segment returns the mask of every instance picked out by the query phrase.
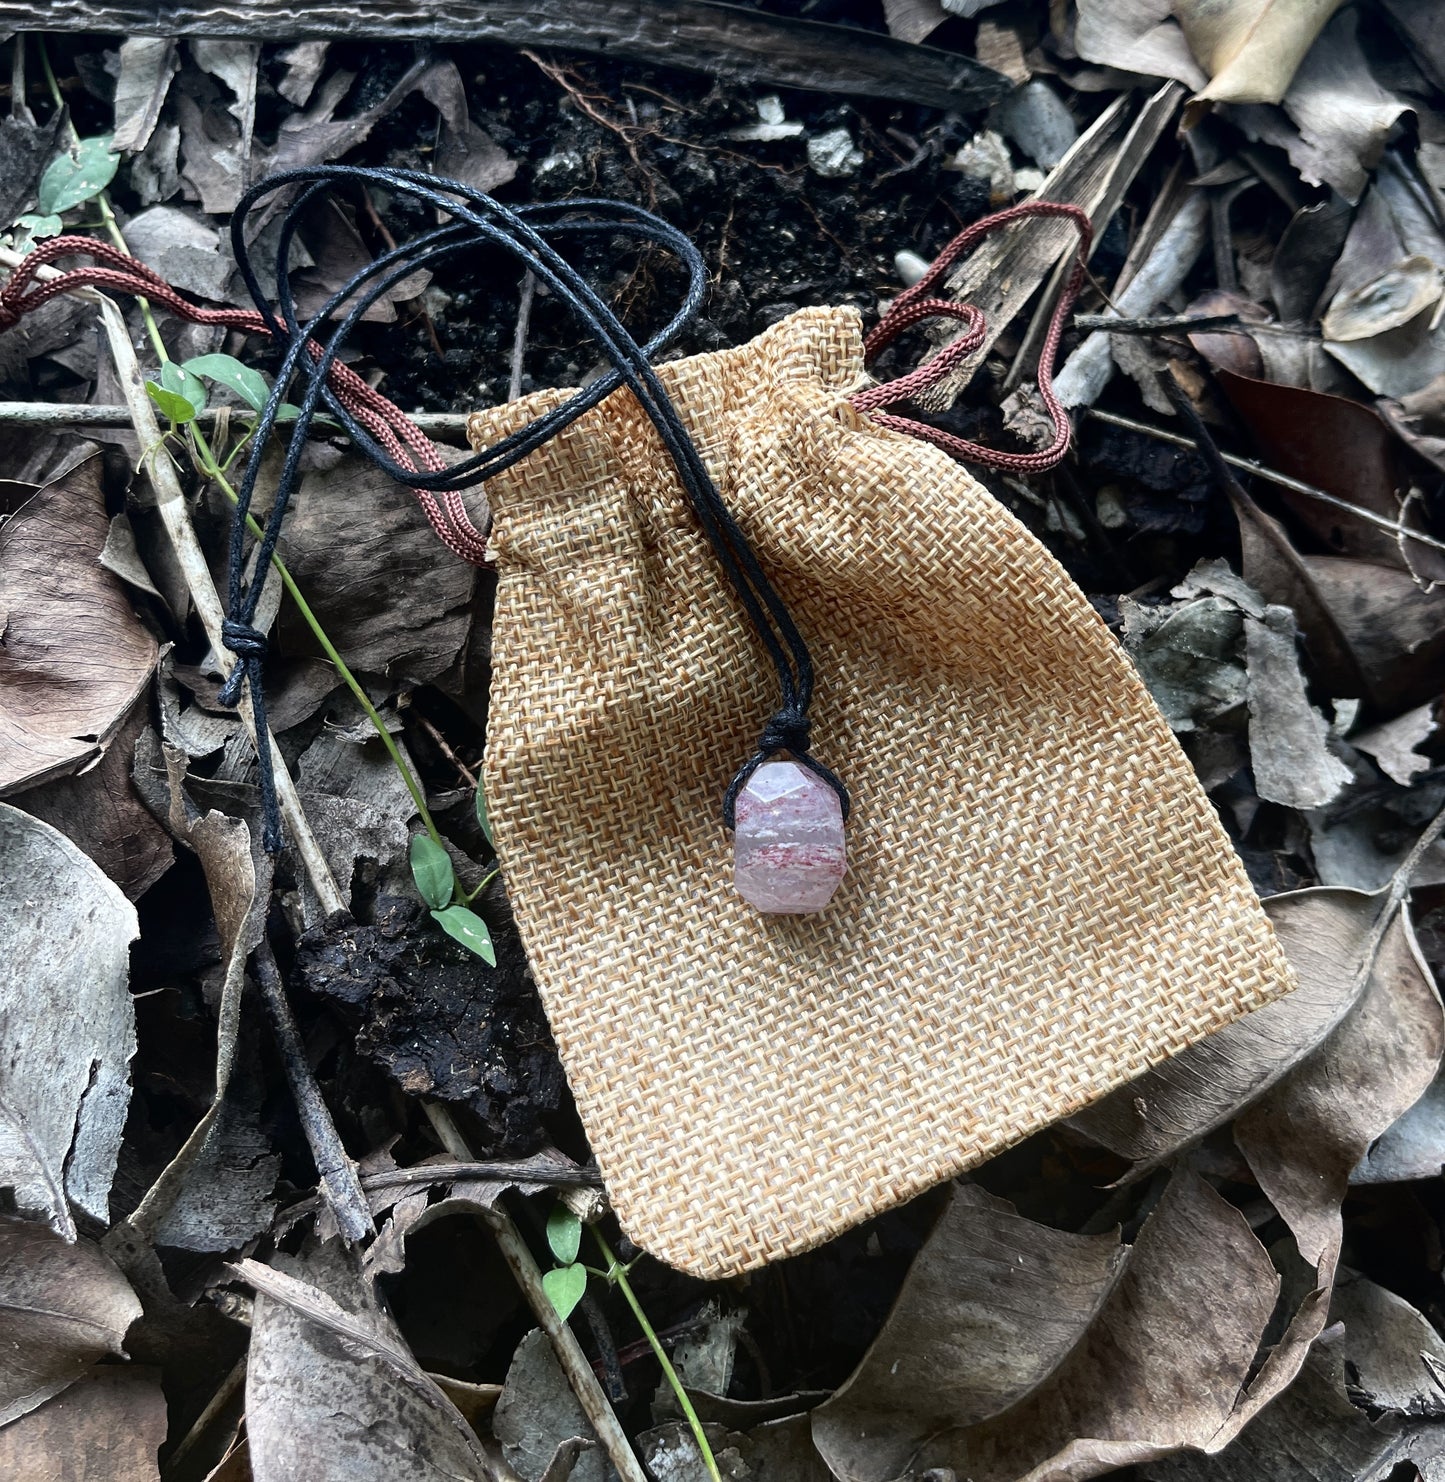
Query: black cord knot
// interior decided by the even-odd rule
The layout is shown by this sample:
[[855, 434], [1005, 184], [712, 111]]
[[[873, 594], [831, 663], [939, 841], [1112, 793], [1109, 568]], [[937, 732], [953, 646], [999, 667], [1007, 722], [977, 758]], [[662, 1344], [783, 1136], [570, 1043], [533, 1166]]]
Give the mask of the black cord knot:
[[242, 659], [263, 659], [268, 651], [268, 640], [265, 634], [250, 624], [228, 618], [223, 620], [221, 632], [224, 646]]
[[806, 756], [810, 750], [810, 723], [807, 714], [795, 707], [784, 707], [776, 712], [769, 720], [761, 735], [759, 742], [759, 752], [769, 754], [786, 749], [796, 757]]
[[234, 706], [239, 700], [241, 682], [251, 665], [259, 666], [268, 651], [268, 640], [265, 634], [250, 624], [227, 618], [222, 621], [221, 633], [223, 645], [240, 660], [221, 687], [218, 697], [223, 705]]

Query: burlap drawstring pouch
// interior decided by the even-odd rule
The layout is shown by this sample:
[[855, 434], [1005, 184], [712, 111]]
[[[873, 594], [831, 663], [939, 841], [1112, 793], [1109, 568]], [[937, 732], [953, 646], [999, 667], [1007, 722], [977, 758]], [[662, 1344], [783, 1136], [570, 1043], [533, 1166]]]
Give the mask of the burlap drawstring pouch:
[[[867, 385], [859, 314], [846, 307], [796, 312], [746, 345], [658, 366], [658, 373], [717, 486], [813, 651], [813, 737], [851, 793], [847, 873], [826, 909], [807, 915], [763, 915], [736, 893], [718, 796], [772, 705], [771, 675], [655, 429], [630, 391], [619, 390], [488, 485], [498, 582], [484, 783], [507, 888], [572, 1089], [619, 1221], [638, 1246], [697, 1277], [721, 1278], [806, 1249], [986, 1159], [1293, 986], [1290, 972], [1243, 869], [1172, 733], [1101, 618], [1043, 545], [947, 453], [858, 411], [849, 398]], [[570, 393], [549, 390], [470, 418], [472, 446], [488, 448], [560, 405]]]
[[[986, 1159], [1293, 986], [1289, 969], [1239, 862], [1171, 732], [1105, 625], [1048, 551], [955, 460], [971, 458], [1029, 474], [1062, 457], [1069, 433], [1047, 375], [1081, 269], [1076, 269], [1043, 343], [1037, 383], [1056, 435], [1039, 453], [993, 453], [885, 409], [950, 371], [982, 338], [976, 311], [930, 294], [934, 283], [983, 231], [1027, 215], [1083, 215], [1069, 206], [1029, 202], [962, 233], [865, 341], [852, 308], [808, 308], [737, 348], [653, 366], [703, 298], [707, 265], [677, 229], [634, 206], [593, 200], [509, 208], [464, 185], [412, 172], [329, 165], [273, 176], [249, 190], [232, 221], [232, 246], [257, 310], [197, 307], [127, 255], [80, 237], [42, 242], [0, 292], [0, 327], [77, 285], [144, 294], [183, 318], [271, 336], [286, 354], [254, 436], [264, 446], [294, 378], [305, 390], [254, 564], [264, 571], [278, 539], [312, 414], [324, 405], [368, 458], [411, 486], [439, 537], [459, 558], [498, 567], [484, 785], [507, 890], [592, 1147], [624, 1230], [651, 1254], [700, 1277], [724, 1277], [803, 1250]], [[470, 418], [475, 458], [448, 465], [410, 420], [338, 358], [348, 331], [377, 297], [409, 271], [480, 246], [510, 251], [577, 315], [614, 367], [581, 392], [547, 391]], [[302, 324], [287, 282], [289, 232], [319, 191], [372, 182], [441, 211], [444, 224], [369, 265]], [[640, 347], [554, 245], [621, 234], [667, 247], [691, 277], [683, 309]], [[796, 911], [809, 869], [828, 878], [804, 914], [771, 914], [740, 894], [749, 795], [776, 764], [799, 775], [832, 814], [750, 857]], [[245, 522], [259, 462], [241, 480], [222, 634], [264, 733], [259, 584], [243, 580]], [[898, 382], [872, 386], [864, 360], [901, 329], [940, 313], [965, 322], [964, 334]], [[273, 308], [249, 255], [246, 215], [286, 189]], [[267, 849], [285, 844], [266, 746], [258, 757]], [[461, 495], [484, 479], [495, 521], [486, 540]], [[95, 263], [45, 281], [42, 270], [67, 255]]]

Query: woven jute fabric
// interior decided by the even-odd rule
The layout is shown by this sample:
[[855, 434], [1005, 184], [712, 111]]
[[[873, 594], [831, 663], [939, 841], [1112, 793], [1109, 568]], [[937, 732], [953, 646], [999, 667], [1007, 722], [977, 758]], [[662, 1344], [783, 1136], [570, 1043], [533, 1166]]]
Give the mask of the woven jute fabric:
[[[774, 672], [704, 539], [656, 433], [631, 394], [620, 390], [509, 473], [488, 482], [499, 572], [484, 783], [507, 888], [577, 1104], [621, 1225], [641, 1248], [696, 1276], [723, 1277], [808, 1248], [988, 1157], [1294, 986], [1289, 969], [1244, 872], [1174, 737], [1106, 627], [1051, 554], [960, 466], [927, 444], [871, 426], [844, 399], [864, 381], [858, 315], [847, 308], [797, 312], [745, 346], [663, 365], [659, 372], [728, 502], [811, 646], [820, 676], [813, 711], [814, 752], [852, 791], [848, 874], [829, 907], [815, 916], [764, 917], [735, 894], [720, 800], [776, 701]], [[549, 391], [471, 418], [473, 444], [486, 446], [564, 399]]]

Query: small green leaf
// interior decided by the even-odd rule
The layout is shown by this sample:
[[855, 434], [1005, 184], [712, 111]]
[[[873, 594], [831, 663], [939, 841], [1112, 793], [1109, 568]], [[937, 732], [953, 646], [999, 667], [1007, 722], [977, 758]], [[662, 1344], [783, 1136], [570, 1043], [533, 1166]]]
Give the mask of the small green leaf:
[[146, 392], [162, 412], [174, 424], [184, 424], [193, 421], [197, 412], [191, 401], [181, 394], [167, 390], [153, 381], [145, 381]]
[[60, 234], [63, 230], [63, 223], [60, 216], [55, 214], [40, 214], [28, 213], [19, 217], [14, 224], [16, 229], [26, 231], [33, 242]]
[[433, 910], [431, 914], [447, 933], [490, 965], [495, 966], [496, 961], [495, 952], [489, 930], [485, 922], [468, 908], [461, 906], [451, 906], [443, 910]]
[[582, 1222], [565, 1204], [559, 1203], [552, 1208], [547, 1220], [546, 1233], [549, 1246], [557, 1261], [564, 1264], [575, 1262], [579, 1253], [582, 1233]]
[[441, 911], [451, 901], [454, 891], [454, 876], [452, 864], [445, 850], [424, 832], [413, 836], [410, 845], [410, 861], [413, 878], [422, 897], [433, 911]]
[[478, 823], [489, 845], [495, 848], [483, 789], [479, 783], [475, 793], [475, 810]]
[[585, 1293], [587, 1282], [587, 1271], [582, 1265], [574, 1263], [547, 1271], [542, 1276], [543, 1289], [560, 1317], [564, 1320], [569, 1316]]
[[79, 141], [73, 149], [51, 162], [42, 175], [37, 193], [39, 212], [44, 215], [60, 214], [94, 197], [110, 183], [118, 167], [120, 155], [110, 152], [111, 138], [107, 135]]
[[249, 407], [258, 412], [263, 411], [270, 394], [270, 385], [261, 373], [231, 356], [217, 353], [196, 357], [184, 363], [183, 369], [196, 375], [216, 382], [235, 392]]
[[207, 393], [203, 383], [198, 377], [172, 361], [166, 361], [160, 368], [160, 383], [163, 389], [183, 397], [191, 404], [197, 415], [206, 408]]

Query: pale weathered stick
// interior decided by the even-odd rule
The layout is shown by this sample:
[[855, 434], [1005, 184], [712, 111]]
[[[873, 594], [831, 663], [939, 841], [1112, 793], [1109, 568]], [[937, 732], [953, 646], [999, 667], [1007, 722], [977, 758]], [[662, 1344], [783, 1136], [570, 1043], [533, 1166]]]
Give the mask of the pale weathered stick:
[[[188, 513], [178, 475], [163, 448], [161, 434], [123, 318], [114, 303], [100, 295], [100, 313], [132, 422], [158, 497], [158, 510], [211, 645], [217, 654], [225, 652], [221, 634], [224, 611]], [[346, 903], [306, 817], [289, 771], [274, 737], [267, 730], [264, 740], [270, 746], [277, 794], [284, 819], [325, 914], [345, 909]], [[254, 743], [260, 745], [249, 693], [237, 710]]]
[[[1151, 254], [1113, 303], [1121, 318], [1147, 314], [1179, 287], [1193, 266], [1208, 239], [1209, 205], [1205, 192], [1195, 190], [1183, 199]], [[1078, 347], [1055, 377], [1055, 391], [1065, 407], [1092, 405], [1108, 383], [1114, 371], [1113, 352], [1109, 334], [1096, 330]]]
[[[38, 426], [109, 429], [131, 428], [132, 423], [130, 412], [125, 406], [13, 401], [0, 401], [0, 424], [18, 424]], [[409, 420], [430, 436], [465, 435], [469, 413], [409, 413]], [[196, 423], [205, 430], [210, 430], [221, 415], [234, 416], [237, 408], [207, 409], [197, 414]], [[328, 430], [318, 425], [317, 431]]]
[[[566, 1377], [622, 1482], [647, 1482], [646, 1476], [573, 1331], [558, 1315], [542, 1284], [542, 1274], [511, 1217], [499, 1207], [479, 1212], [497, 1241], [498, 1248], [541, 1327], [547, 1332]], [[427, 1102], [423, 1107], [441, 1143], [454, 1158], [471, 1161], [472, 1155], [446, 1108]]]

